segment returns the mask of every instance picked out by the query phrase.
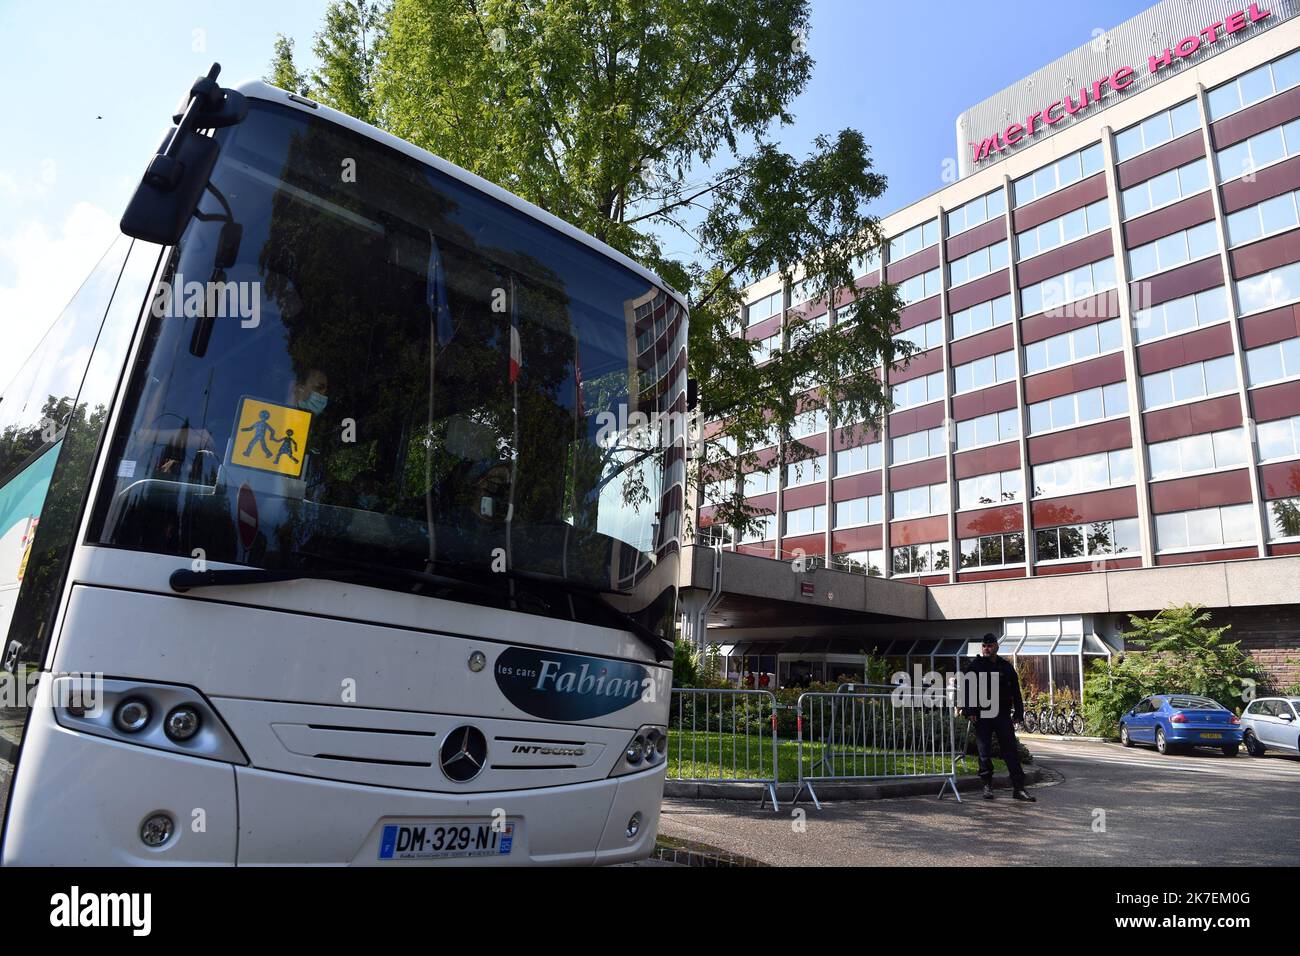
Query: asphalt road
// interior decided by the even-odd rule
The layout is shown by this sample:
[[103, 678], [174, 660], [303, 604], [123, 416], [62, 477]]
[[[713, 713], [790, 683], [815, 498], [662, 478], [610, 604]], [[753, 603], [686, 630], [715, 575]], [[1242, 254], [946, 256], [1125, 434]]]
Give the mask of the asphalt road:
[[665, 799], [659, 832], [671, 837], [703, 843], [774, 865], [1089, 865], [1299, 865], [1300, 854], [1300, 758], [1275, 754], [1229, 758], [1212, 749], [1163, 757], [1150, 748], [1125, 749], [1120, 744], [1032, 740], [1026, 742], [1050, 778], [1030, 789], [1039, 798], [1035, 805], [1014, 801], [1005, 789], [991, 802], [969, 792], [960, 805], [949, 795], [940, 800], [926, 796], [837, 804], [825, 802], [820, 812], [804, 799], [798, 807], [806, 814], [801, 822], [786, 804], [775, 814], [753, 802]]

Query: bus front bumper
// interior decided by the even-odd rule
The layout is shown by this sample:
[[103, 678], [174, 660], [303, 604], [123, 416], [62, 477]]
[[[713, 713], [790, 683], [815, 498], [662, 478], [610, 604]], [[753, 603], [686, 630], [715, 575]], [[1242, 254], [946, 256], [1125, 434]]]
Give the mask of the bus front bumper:
[[[47, 708], [32, 713], [6, 822], [3, 858], [4, 864], [104, 866], [143, 865], [603, 865], [645, 858], [654, 850], [666, 766], [614, 778], [535, 789], [458, 794], [361, 785], [240, 766], [90, 736], [58, 725]], [[500, 819], [512, 825], [510, 853], [487, 856], [413, 860], [381, 858], [381, 843], [386, 826], [489, 822]], [[163, 813], [175, 825], [171, 836], [162, 846], [148, 847], [142, 840], [143, 824]], [[636, 832], [629, 838], [629, 821], [639, 813]]]

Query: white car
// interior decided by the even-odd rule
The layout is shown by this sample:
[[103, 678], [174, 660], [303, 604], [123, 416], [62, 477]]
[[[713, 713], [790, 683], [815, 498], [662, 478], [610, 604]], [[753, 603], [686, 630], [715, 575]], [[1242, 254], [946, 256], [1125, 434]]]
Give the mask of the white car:
[[1244, 734], [1243, 743], [1251, 756], [1262, 756], [1268, 749], [1300, 755], [1300, 697], [1271, 697], [1253, 700], [1240, 717]]

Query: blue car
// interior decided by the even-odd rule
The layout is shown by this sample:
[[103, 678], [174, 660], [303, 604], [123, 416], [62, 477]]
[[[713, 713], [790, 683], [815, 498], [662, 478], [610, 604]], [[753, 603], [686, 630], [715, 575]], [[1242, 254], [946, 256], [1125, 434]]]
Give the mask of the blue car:
[[1210, 698], [1185, 694], [1150, 695], [1142, 700], [1120, 719], [1120, 738], [1123, 745], [1153, 744], [1162, 755], [1183, 747], [1201, 746], [1218, 748], [1227, 756], [1236, 756], [1242, 743], [1242, 729], [1240, 719], [1231, 711]]

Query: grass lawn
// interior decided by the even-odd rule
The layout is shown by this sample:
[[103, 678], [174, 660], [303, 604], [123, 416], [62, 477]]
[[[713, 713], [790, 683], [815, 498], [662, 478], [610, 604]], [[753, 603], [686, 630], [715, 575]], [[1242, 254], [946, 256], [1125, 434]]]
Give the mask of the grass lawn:
[[[721, 780], [771, 777], [772, 749], [770, 737], [737, 737], [716, 732], [670, 730], [667, 769], [669, 779], [706, 779]], [[948, 771], [947, 761], [940, 758], [910, 756], [899, 752], [865, 747], [837, 747], [833, 765], [816, 766], [825, 754], [825, 744], [804, 744], [805, 769], [812, 776], [838, 774], [860, 776], [899, 776], [911, 774], [942, 774]], [[778, 782], [795, 782], [798, 778], [798, 750], [796, 740], [778, 741], [776, 758]], [[976, 758], [967, 756], [958, 760], [958, 775], [976, 773]], [[1003, 760], [995, 759], [995, 771], [1005, 771]]]

